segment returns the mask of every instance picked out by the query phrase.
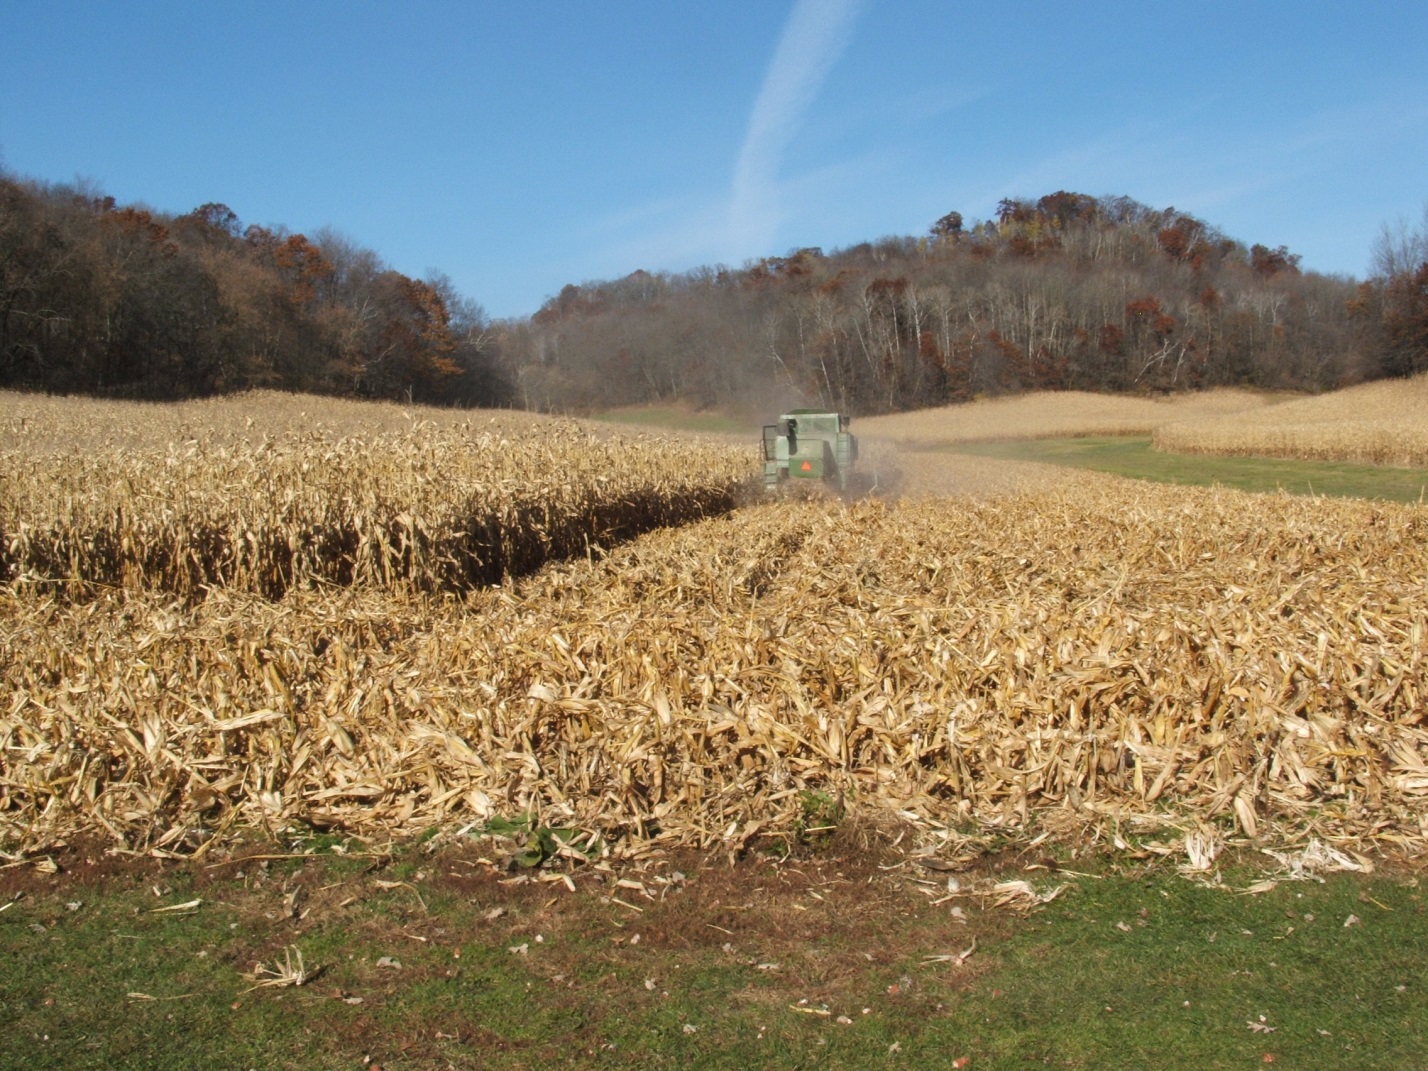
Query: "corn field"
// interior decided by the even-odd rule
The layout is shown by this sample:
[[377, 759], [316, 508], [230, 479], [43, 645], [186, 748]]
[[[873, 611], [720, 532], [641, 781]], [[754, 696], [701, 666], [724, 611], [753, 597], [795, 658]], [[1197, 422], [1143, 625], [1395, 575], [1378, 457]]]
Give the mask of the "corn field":
[[1180, 394], [1161, 399], [1126, 395], [1095, 394], [1081, 391], [1034, 392], [1022, 395], [980, 399], [973, 402], [858, 420], [859, 434], [889, 439], [914, 448], [954, 443], [1081, 436], [1148, 435], [1166, 423], [1193, 425], [1222, 418], [1232, 421], [1252, 420], [1287, 396], [1230, 388], [1220, 388], [1203, 392]]
[[1195, 420], [1176, 419], [1157, 427], [1152, 435], [1155, 448], [1177, 453], [1275, 457], [1285, 459], [1428, 468], [1428, 374], [1411, 379], [1369, 383], [1329, 394], [1286, 402], [1242, 414]]
[[[4, 455], [7, 583], [0, 597], [0, 846], [30, 852], [85, 833], [134, 851], [192, 853], [240, 828], [308, 828], [382, 837], [521, 816], [627, 853], [662, 844], [734, 852], [796, 835], [822, 803], [955, 836], [1062, 836], [1109, 843], [1282, 843], [1311, 836], [1353, 850], [1421, 851], [1428, 833], [1428, 508], [1151, 486], [1076, 473], [1060, 485], [979, 497], [779, 500], [722, 512], [757, 455], [705, 444], [606, 439], [574, 426], [523, 437], [436, 426], [356, 438], [194, 446], [102, 457]], [[559, 549], [574, 552], [529, 574], [510, 565]], [[668, 491], [681, 468], [704, 477], [694, 491]], [[500, 544], [501, 583], [475, 567]]]
[[168, 403], [151, 403], [37, 395], [0, 390], [0, 454], [15, 452], [46, 455], [144, 450], [164, 451], [185, 444], [230, 446], [242, 443], [297, 436], [310, 440], [355, 438], [427, 428], [477, 428], [495, 433], [517, 434], [555, 422], [551, 418], [513, 410], [466, 411], [422, 406], [403, 406], [271, 391], [253, 391], [230, 396]]
[[592, 554], [641, 532], [731, 509], [750, 485], [756, 450], [673, 439], [600, 437], [574, 423], [541, 422], [505, 433], [476, 425], [445, 427], [419, 422], [408, 430], [334, 438], [297, 431], [227, 444], [197, 439], [157, 448], [47, 454], [32, 451], [0, 453], [0, 580], [61, 588], [71, 597], [84, 597], [101, 589], [154, 590], [192, 598], [212, 589], [243, 590], [274, 599], [294, 587], [360, 585], [428, 591], [465, 591], [573, 554]]

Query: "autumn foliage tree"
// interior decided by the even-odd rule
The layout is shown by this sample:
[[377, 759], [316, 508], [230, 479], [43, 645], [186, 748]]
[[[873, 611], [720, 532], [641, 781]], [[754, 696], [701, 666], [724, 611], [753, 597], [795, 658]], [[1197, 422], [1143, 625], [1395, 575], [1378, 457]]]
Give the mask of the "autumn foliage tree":
[[[494, 342], [478, 306], [455, 295], [446, 279], [439, 286], [387, 269], [376, 255], [330, 233], [314, 237], [243, 223], [232, 209], [215, 201], [174, 217], [77, 188], [41, 186], [0, 174], [0, 386], [145, 398], [191, 397], [262, 386], [308, 391], [475, 404], [509, 404], [510, 392], [494, 359]], [[460, 322], [454, 324], [451, 305], [461, 306]]]
[[1393, 277], [1387, 282], [1385, 296], [1383, 359], [1383, 369], [1389, 376], [1408, 376], [1428, 371], [1428, 261], [1424, 261], [1411, 271], [1405, 271]]
[[439, 397], [446, 381], [461, 374], [461, 367], [454, 358], [458, 346], [450, 331], [450, 316], [442, 298], [432, 286], [388, 270], [373, 281], [377, 315], [373, 317], [374, 332], [360, 380], [360, 391], [379, 397], [390, 397], [406, 391], [411, 396]]

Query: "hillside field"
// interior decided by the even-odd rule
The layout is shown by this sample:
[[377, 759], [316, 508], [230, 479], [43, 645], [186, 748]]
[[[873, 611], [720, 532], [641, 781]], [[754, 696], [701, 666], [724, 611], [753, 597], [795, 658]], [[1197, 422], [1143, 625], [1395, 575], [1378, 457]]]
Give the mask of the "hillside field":
[[1261, 456], [1428, 468], [1428, 374], [1411, 379], [1378, 381], [1327, 394], [1286, 401], [1245, 414], [1170, 421], [1153, 430], [1156, 448], [1181, 453], [1202, 453], [1235, 456]]
[[1205, 392], [1178, 394], [1161, 398], [1068, 391], [1032, 393], [983, 399], [957, 405], [865, 418], [857, 421], [857, 432], [872, 439], [891, 440], [904, 447], [921, 448], [968, 442], [1089, 436], [1144, 435], [1169, 422], [1195, 423], [1220, 418], [1243, 419], [1277, 405], [1286, 395], [1222, 388]]
[[1155, 398], [1075, 392], [1040, 392], [858, 420], [857, 431], [870, 440], [889, 442], [904, 450], [922, 450], [958, 444], [1082, 437], [1151, 436], [1156, 450], [1182, 454], [1272, 458], [1428, 468], [1428, 374], [1409, 379], [1385, 380], [1313, 396], [1225, 389]]

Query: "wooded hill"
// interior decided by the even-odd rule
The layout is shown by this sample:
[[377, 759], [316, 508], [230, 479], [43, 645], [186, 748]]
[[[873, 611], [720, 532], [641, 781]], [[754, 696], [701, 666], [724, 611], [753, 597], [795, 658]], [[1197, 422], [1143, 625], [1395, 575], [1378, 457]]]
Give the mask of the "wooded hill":
[[74, 188], [22, 182], [0, 176], [0, 387], [149, 399], [196, 397], [262, 387], [327, 394], [383, 398], [418, 398], [468, 404], [501, 404], [506, 398], [492, 368], [489, 328], [480, 307], [458, 295], [444, 277], [416, 281], [387, 267], [376, 254], [330, 232], [310, 237], [241, 224], [237, 215], [223, 204], [206, 204], [184, 215], [170, 216]]
[[1068, 192], [1000, 203], [996, 219], [969, 224], [951, 211], [921, 237], [893, 237], [827, 253], [813, 247], [747, 264], [568, 285], [529, 319], [491, 323], [442, 276], [416, 281], [386, 267], [377, 255], [332, 232], [308, 236], [243, 225], [229, 207], [213, 203], [174, 217], [91, 192], [0, 177], [0, 387], [148, 398], [191, 397], [261, 387], [361, 396], [577, 412], [669, 400], [756, 409], [801, 399], [860, 413], [886, 412], [1033, 389], [1157, 392], [1226, 385], [1317, 390], [1428, 369], [1428, 258], [1364, 282], [1300, 270], [1298, 257], [1282, 247], [1246, 246], [1185, 212]]
[[1035, 201], [1004, 200], [995, 219], [967, 227], [955, 211], [937, 221], [926, 236], [888, 238], [832, 253], [806, 248], [737, 270], [705, 269], [679, 275], [634, 274], [616, 281], [567, 287], [526, 323], [506, 328], [501, 357], [525, 405], [547, 408], [683, 398], [705, 404], [780, 394], [860, 412], [886, 412], [1035, 389], [1158, 392], [1227, 385], [1316, 390], [1428, 368], [1428, 264], [1412, 278], [1381, 278], [1366, 283], [1299, 270], [1299, 258], [1283, 247], [1246, 246], [1182, 211], [1153, 209], [1132, 200], [1058, 192]]

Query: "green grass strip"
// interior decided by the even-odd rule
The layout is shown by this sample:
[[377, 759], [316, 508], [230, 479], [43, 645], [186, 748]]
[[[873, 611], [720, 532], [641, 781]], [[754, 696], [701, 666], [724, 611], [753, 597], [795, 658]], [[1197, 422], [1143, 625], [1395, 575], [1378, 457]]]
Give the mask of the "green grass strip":
[[1283, 491], [1294, 494], [1381, 499], [1414, 503], [1428, 497], [1428, 470], [1274, 459], [1175, 454], [1152, 450], [1150, 437], [1088, 437], [953, 444], [940, 448], [949, 452], [1010, 460], [1031, 461], [1084, 468], [1163, 483], [1209, 486], [1219, 485], [1255, 492]]
[[[195, 884], [193, 870], [31, 890], [0, 915], [0, 1066], [42, 1069], [224, 1067], [441, 1069], [449, 1068], [925, 1068], [1018, 1069], [1030, 1066], [1090, 1069], [1294, 1067], [1380, 1069], [1428, 1066], [1428, 992], [1421, 969], [1425, 906], [1417, 879], [1334, 875], [1324, 882], [1284, 882], [1255, 896], [1201, 886], [1167, 871], [1040, 876], [1037, 883], [1068, 882], [1060, 896], [1024, 918], [963, 897], [961, 917], [913, 892], [893, 896], [859, 881], [818, 883], [777, 903], [808, 930], [792, 937], [759, 911], [731, 910], [781, 881], [773, 871], [748, 872], [744, 889], [716, 870], [693, 873], [690, 892], [640, 901], [640, 913], [590, 889], [578, 895], [446, 877], [453, 865], [434, 859], [386, 868], [382, 882], [343, 860], [282, 865]], [[305, 986], [252, 988], [254, 962], [276, 963], [293, 947], [321, 974]], [[295, 919], [285, 897], [300, 886]], [[155, 910], [202, 899], [184, 911]]]

